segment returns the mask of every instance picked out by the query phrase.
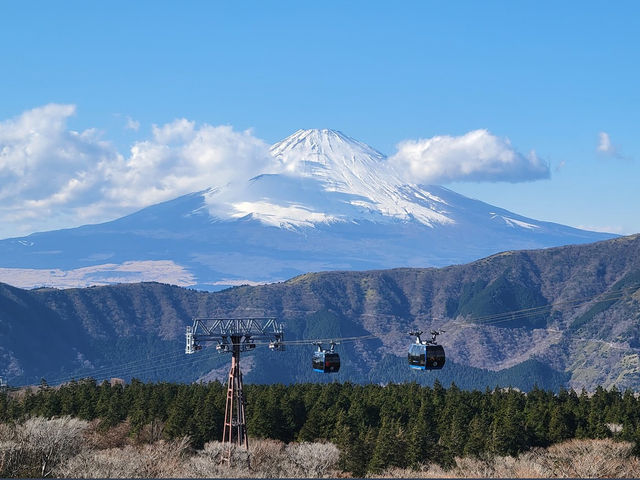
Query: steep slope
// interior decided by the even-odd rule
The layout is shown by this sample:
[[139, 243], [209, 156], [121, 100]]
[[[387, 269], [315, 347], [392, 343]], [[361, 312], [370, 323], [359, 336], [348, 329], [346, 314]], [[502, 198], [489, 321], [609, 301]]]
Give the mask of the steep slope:
[[[72, 364], [83, 365], [85, 359], [79, 347], [87, 342], [89, 336], [75, 315], [64, 318], [45, 306], [34, 293], [18, 289], [4, 284], [0, 284], [0, 355], [1, 375], [5, 378], [18, 378], [44, 370], [50, 373], [60, 374]], [[55, 363], [50, 363], [55, 358]]]
[[613, 236], [534, 220], [457, 194], [443, 187], [404, 184], [379, 152], [339, 132], [328, 130], [301, 130], [272, 147], [273, 163], [265, 173], [244, 182], [217, 186], [150, 207], [112, 222], [44, 233], [0, 241], [0, 281], [27, 288], [40, 286], [71, 287], [141, 281], [155, 281], [212, 290], [234, 285], [279, 281], [311, 271], [440, 266], [468, 262], [500, 251], [592, 242]]
[[[5, 288], [43, 310], [29, 318], [36, 333], [52, 321], [71, 326], [87, 338], [80, 340], [69, 337], [59, 351], [74, 354], [53, 368], [81, 374], [148, 377], [158, 379], [224, 378], [226, 357], [213, 354], [187, 359], [183, 356], [184, 328], [194, 316], [241, 315], [275, 315], [287, 323], [287, 339], [334, 338], [374, 334], [378, 339], [340, 345], [344, 368], [337, 378], [343, 380], [384, 382], [411, 379], [430, 383], [436, 376], [407, 373], [405, 360], [409, 329], [445, 328], [442, 341], [452, 362], [439, 378], [478, 388], [504, 381], [519, 385], [534, 378], [557, 385], [567, 380], [572, 387], [593, 389], [598, 385], [640, 388], [640, 234], [587, 245], [502, 253], [469, 264], [436, 269], [400, 269], [359, 272], [329, 272], [299, 276], [282, 283], [252, 287], [246, 286], [210, 293], [152, 283], [64, 290], [44, 289], [29, 292]], [[248, 381], [307, 381], [316, 378], [307, 366], [312, 347], [291, 347], [283, 354], [256, 349], [245, 364]], [[12, 352], [14, 338], [3, 337], [1, 347], [10, 352], [19, 368], [26, 361], [25, 352]], [[0, 373], [18, 380], [42, 376], [42, 370], [31, 370], [28, 375], [13, 375], [5, 368]], [[2, 329], [14, 322], [9, 314], [2, 317]], [[504, 376], [496, 377], [470, 367], [489, 369]], [[40, 368], [51, 369], [48, 363]]]

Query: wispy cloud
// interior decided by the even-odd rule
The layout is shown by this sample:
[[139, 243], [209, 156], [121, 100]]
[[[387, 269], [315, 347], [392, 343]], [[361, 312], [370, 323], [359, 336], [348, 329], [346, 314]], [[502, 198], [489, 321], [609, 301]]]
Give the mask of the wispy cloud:
[[483, 129], [469, 132], [460, 136], [437, 136], [425, 139], [403, 141], [399, 144], [397, 153], [388, 159], [390, 164], [394, 166], [406, 180], [415, 183], [437, 184], [459, 181], [482, 182], [521, 182], [549, 178], [550, 174], [549, 165], [538, 157], [533, 150], [527, 155], [522, 154], [514, 149], [509, 140], [492, 135], [489, 131]]
[[597, 147], [597, 151], [604, 154], [612, 155], [616, 155], [616, 148], [612, 145], [609, 134], [605, 132], [599, 132], [599, 142]]
[[125, 128], [129, 130], [138, 131], [140, 127], [140, 122], [136, 120], [129, 116], [128, 117], [127, 115], [126, 120]]
[[598, 135], [598, 139], [597, 152], [601, 155], [620, 159], [624, 159], [625, 157], [620, 151], [618, 147], [612, 143], [610, 136], [607, 132], [601, 131]]

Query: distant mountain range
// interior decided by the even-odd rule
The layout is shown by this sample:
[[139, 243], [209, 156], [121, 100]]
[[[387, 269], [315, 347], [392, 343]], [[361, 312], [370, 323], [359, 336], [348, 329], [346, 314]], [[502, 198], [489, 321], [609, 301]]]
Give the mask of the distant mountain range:
[[143, 209], [136, 213], [107, 223], [34, 234], [0, 241], [0, 281], [26, 288], [42, 286], [69, 287], [143, 281], [156, 281], [211, 290], [237, 285], [278, 281], [312, 271], [377, 269], [381, 268], [442, 266], [467, 262], [505, 250], [539, 248], [604, 240], [613, 236], [530, 219], [480, 201], [467, 198], [441, 186], [406, 184], [378, 151], [339, 132], [330, 130], [300, 130], [271, 148], [274, 170], [242, 182], [217, 186]]
[[[88, 375], [99, 379], [113, 377], [188, 381], [225, 378], [230, 358], [210, 348], [188, 357], [184, 355], [184, 330], [194, 316], [217, 316], [274, 315], [286, 323], [286, 339], [340, 338], [375, 334], [375, 338], [338, 345], [344, 366], [336, 376], [314, 374], [309, 366], [313, 346], [289, 346], [285, 352], [271, 352], [266, 348], [258, 348], [243, 357], [244, 378], [250, 382], [346, 381], [383, 383], [408, 380], [430, 383], [437, 377], [446, 384], [452, 381], [467, 389], [507, 384], [529, 389], [536, 382], [540, 387], [559, 388], [563, 386], [592, 389], [599, 385], [640, 390], [640, 234], [591, 244], [537, 250], [505, 252], [464, 265], [442, 268], [381, 270], [360, 272], [328, 272], [302, 275], [278, 284], [236, 287], [212, 293], [156, 283], [147, 283], [61, 290], [47, 288], [28, 291], [0, 284], [0, 374], [14, 384], [39, 381], [42, 376], [52, 383]], [[408, 330], [442, 328], [447, 332], [440, 337], [450, 360], [440, 373], [410, 371], [407, 366]]]

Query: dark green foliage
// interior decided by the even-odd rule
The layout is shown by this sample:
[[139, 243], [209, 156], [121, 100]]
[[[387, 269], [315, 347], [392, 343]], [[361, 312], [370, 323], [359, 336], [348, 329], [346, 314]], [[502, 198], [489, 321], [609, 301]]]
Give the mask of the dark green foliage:
[[608, 309], [615, 304], [621, 301], [621, 295], [625, 290], [636, 291], [640, 282], [640, 271], [635, 271], [626, 275], [612, 286], [607, 292], [603, 293], [602, 298], [584, 313], [573, 321], [570, 326], [571, 330], [576, 330], [590, 322], [594, 317]]
[[[515, 387], [523, 391], [529, 391], [536, 385], [546, 389], [556, 391], [563, 388], [569, 378], [568, 374], [556, 371], [547, 365], [537, 360], [531, 359], [509, 368], [498, 371], [493, 371], [466, 366], [447, 360], [446, 366], [442, 370], [428, 372], [428, 373], [407, 368], [407, 362], [406, 357], [397, 357], [393, 355], [385, 355], [381, 360], [369, 373], [369, 381], [394, 382], [416, 382], [422, 385], [432, 385], [436, 380], [445, 386], [454, 382], [462, 389], [469, 390], [483, 386], [495, 387], [499, 385]], [[351, 380], [360, 381], [358, 377]]]
[[[526, 281], [516, 282], [509, 279], [506, 273], [489, 283], [484, 280], [463, 284], [459, 299], [450, 299], [447, 305], [447, 315], [453, 318], [459, 315], [467, 315], [481, 319], [477, 321], [482, 324], [482, 317], [533, 308], [545, 305], [548, 303], [536, 285], [532, 285]], [[499, 325], [514, 328], [522, 327], [535, 328], [545, 327], [546, 323], [546, 315], [539, 314], [522, 317], [515, 315], [511, 318], [507, 317]]]
[[[557, 394], [534, 387], [528, 394], [512, 389], [495, 389], [482, 392], [460, 390], [454, 383], [447, 389], [436, 379], [432, 386], [421, 386], [416, 383], [390, 384], [386, 386], [345, 383], [281, 385], [246, 385], [248, 429], [250, 436], [273, 438], [287, 442], [322, 440], [335, 442], [341, 450], [340, 467], [358, 476], [384, 471], [387, 467], [416, 468], [422, 464], [435, 462], [447, 467], [452, 466], [456, 456], [470, 455], [482, 459], [494, 454], [515, 455], [532, 447], [545, 446], [572, 438], [620, 438], [640, 444], [640, 400], [631, 391], [621, 392], [599, 388], [591, 395], [562, 390]], [[189, 435], [195, 448], [201, 448], [208, 440], [221, 440], [226, 391], [226, 386], [218, 382], [202, 384], [143, 383], [135, 380], [126, 385], [97, 384], [93, 379], [68, 383], [56, 389], [44, 385], [36, 392], [0, 393], [0, 421], [5, 422], [19, 421], [30, 416], [78, 416], [88, 420], [99, 419], [102, 428], [108, 428], [128, 419], [132, 436], [137, 436], [149, 424], [164, 425], [162, 435], [168, 439]], [[623, 425], [622, 432], [612, 433], [607, 424]]]

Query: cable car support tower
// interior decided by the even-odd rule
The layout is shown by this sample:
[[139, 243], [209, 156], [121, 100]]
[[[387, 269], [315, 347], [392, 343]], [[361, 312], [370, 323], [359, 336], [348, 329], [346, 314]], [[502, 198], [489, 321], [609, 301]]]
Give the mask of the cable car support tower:
[[223, 435], [223, 443], [227, 444], [226, 453], [222, 460], [229, 462], [231, 458], [232, 445], [241, 446], [248, 449], [248, 440], [246, 428], [245, 401], [240, 363], [240, 353], [254, 349], [256, 345], [255, 341], [268, 342], [270, 350], [279, 351], [284, 350], [284, 323], [278, 323], [276, 317], [248, 317], [244, 318], [194, 318], [193, 325], [186, 328], [186, 343], [185, 354], [192, 354], [202, 349], [204, 343], [216, 343], [216, 350], [220, 353], [232, 353], [231, 367], [229, 372]]

